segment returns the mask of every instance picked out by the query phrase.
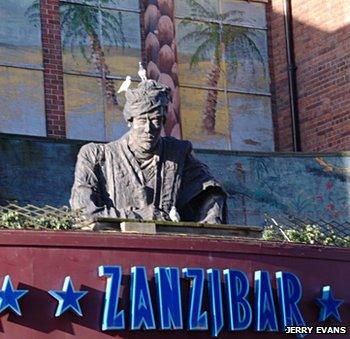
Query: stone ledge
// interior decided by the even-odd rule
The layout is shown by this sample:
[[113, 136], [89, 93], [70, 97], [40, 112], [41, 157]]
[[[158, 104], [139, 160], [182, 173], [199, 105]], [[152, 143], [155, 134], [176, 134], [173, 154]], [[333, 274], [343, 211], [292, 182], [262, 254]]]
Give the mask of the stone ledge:
[[263, 230], [263, 227], [253, 226], [246, 226], [226, 224], [206, 224], [191, 222], [152, 221], [141, 221], [135, 220], [104, 217], [99, 217], [92, 219], [86, 223], [82, 230], [103, 231], [113, 231], [125, 233], [152, 234], [174, 234], [205, 235], [228, 236], [242, 237], [261, 238]]

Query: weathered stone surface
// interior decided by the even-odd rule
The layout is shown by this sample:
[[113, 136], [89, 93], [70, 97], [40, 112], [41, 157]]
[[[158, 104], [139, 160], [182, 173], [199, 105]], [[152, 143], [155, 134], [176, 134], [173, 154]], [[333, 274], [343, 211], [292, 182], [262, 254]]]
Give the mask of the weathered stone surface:
[[121, 232], [126, 233], [131, 233], [150, 234], [156, 234], [156, 227], [155, 223], [149, 223], [151, 222], [146, 223], [138, 222], [122, 222], [120, 225]]
[[157, 28], [158, 22], [161, 15], [157, 7], [156, 6], [151, 4], [152, 5], [148, 5], [144, 14], [144, 16], [145, 30], [146, 34], [150, 32], [154, 32]]
[[174, 65], [175, 61], [175, 56], [173, 52], [169, 46], [168, 45], [164, 45], [160, 48], [159, 53], [159, 70], [164, 73], [171, 74], [173, 65]]
[[264, 227], [253, 226], [223, 225], [204, 224], [191, 222], [179, 222], [159, 221], [149, 222], [127, 221], [119, 221], [118, 219], [104, 218], [94, 218], [85, 228], [85, 230], [112, 231], [121, 231], [125, 233], [138, 233], [161, 234], [170, 234], [179, 233], [184, 235], [199, 234], [206, 235], [229, 236], [235, 236], [257, 238], [261, 238]]
[[[162, 73], [163, 85], [153, 80], [144, 80], [135, 88], [128, 88], [125, 94], [126, 100], [123, 112], [124, 117], [130, 125], [130, 130], [121, 139], [105, 144], [89, 143], [81, 148], [76, 165], [75, 176], [70, 202], [72, 208], [81, 211], [84, 215], [139, 220], [169, 220], [177, 222], [181, 220], [196, 221], [207, 223], [222, 223], [226, 221], [226, 211], [225, 207], [226, 195], [219, 184], [212, 176], [204, 165], [194, 158], [190, 142], [167, 137], [160, 137], [167, 110], [169, 104], [169, 119], [167, 132], [179, 137], [179, 129], [173, 106], [170, 102], [170, 87], [175, 87], [169, 74]], [[134, 226], [128, 229], [135, 231]], [[170, 84], [169, 88], [163, 84]], [[143, 227], [141, 232], [146, 231]]]
[[157, 28], [158, 32], [157, 36], [161, 46], [165, 44], [171, 45], [172, 40], [173, 42], [174, 34], [174, 26], [172, 21], [169, 16], [162, 15], [159, 19]]
[[154, 33], [149, 32], [145, 40], [145, 48], [147, 61], [151, 61], [157, 65], [158, 63], [159, 51], [160, 47], [159, 42], [157, 38]]

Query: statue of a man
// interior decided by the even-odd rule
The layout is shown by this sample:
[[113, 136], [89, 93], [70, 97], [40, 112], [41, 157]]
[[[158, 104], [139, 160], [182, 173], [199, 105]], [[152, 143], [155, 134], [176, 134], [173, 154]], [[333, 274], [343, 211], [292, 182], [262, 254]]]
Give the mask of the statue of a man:
[[207, 223], [226, 223], [226, 195], [221, 186], [213, 177], [206, 166], [197, 160], [194, 156], [190, 142], [176, 139], [171, 137], [161, 137], [161, 130], [166, 118], [167, 106], [170, 99], [168, 88], [152, 80], [141, 81], [137, 88], [126, 90], [126, 103], [123, 113], [130, 126], [130, 131], [118, 140], [106, 144], [92, 143], [83, 146], [79, 152], [70, 202], [72, 209], [82, 209], [84, 214], [95, 216], [104, 216], [148, 220], [154, 220], [193, 221]]

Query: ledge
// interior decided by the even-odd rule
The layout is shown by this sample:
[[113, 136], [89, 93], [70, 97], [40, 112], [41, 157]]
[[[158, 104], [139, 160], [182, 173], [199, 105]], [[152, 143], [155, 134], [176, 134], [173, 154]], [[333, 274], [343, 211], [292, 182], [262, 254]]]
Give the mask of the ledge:
[[[223, 155], [232, 156], [265, 157], [332, 157], [346, 157], [350, 156], [350, 151], [319, 152], [278, 152], [256, 151], [258, 152], [250, 151], [220, 150], [221, 149], [207, 149], [195, 148], [195, 153], [210, 154], [219, 154]], [[0, 133], [0, 139], [17, 140], [38, 142], [60, 144], [65, 144], [74, 146], [79, 147], [90, 142], [102, 143], [104, 142], [98, 141], [89, 140], [67, 139], [61, 139], [38, 136], [29, 135], [25, 135], [5, 133]]]
[[274, 257], [303, 258], [309, 258], [341, 262], [350, 262], [350, 248], [339, 248], [327, 246], [319, 246], [280, 242], [264, 241], [252, 238], [242, 238], [236, 237], [192, 235], [175, 234], [171, 235], [165, 234], [148, 235], [134, 234], [124, 234], [119, 232], [63, 231], [44, 231], [22, 230], [0, 230], [0, 248], [51, 248], [62, 249], [66, 248], [104, 250], [124, 250], [138, 252], [151, 251], [149, 252], [179, 253], [184, 252], [189, 255], [204, 253], [209, 253], [213, 254], [218, 253], [245, 255], [248, 261], [250, 255], [266, 255]]
[[[252, 226], [245, 226], [225, 224], [207, 224], [191, 222], [152, 221], [142, 221], [126, 219], [99, 217], [91, 220], [82, 230], [107, 231], [118, 231], [145, 234], [175, 234], [196, 235], [219, 236], [231, 236], [261, 238], [263, 229], [262, 227]], [[121, 227], [121, 225], [126, 225], [126, 227]], [[130, 230], [128, 232], [128, 225]]]

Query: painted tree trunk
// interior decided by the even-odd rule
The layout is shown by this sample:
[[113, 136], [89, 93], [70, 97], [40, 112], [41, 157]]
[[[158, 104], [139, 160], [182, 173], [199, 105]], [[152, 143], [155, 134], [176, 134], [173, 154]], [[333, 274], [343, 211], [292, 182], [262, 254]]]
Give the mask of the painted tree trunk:
[[213, 89], [208, 90], [206, 102], [206, 105], [203, 112], [203, 129], [209, 133], [214, 133], [215, 131], [216, 114], [218, 94], [217, 86], [219, 81], [220, 75], [220, 67], [215, 57], [211, 61], [212, 65], [210, 70], [207, 76], [208, 78], [208, 86]]
[[106, 78], [111, 73], [106, 63], [100, 40], [96, 34], [92, 34], [90, 37], [91, 41], [91, 59], [95, 69], [98, 72], [102, 75], [101, 81], [102, 89], [104, 95], [106, 100], [107, 105], [112, 106], [118, 106], [118, 101], [114, 85], [114, 81]]
[[147, 74], [149, 78], [156, 80], [170, 87], [171, 91], [172, 101], [168, 107], [168, 113], [167, 120], [164, 131], [165, 135], [181, 138], [180, 106], [178, 74], [176, 44], [174, 21], [174, 0], [143, 0], [144, 12], [144, 18], [145, 48], [147, 68]]

